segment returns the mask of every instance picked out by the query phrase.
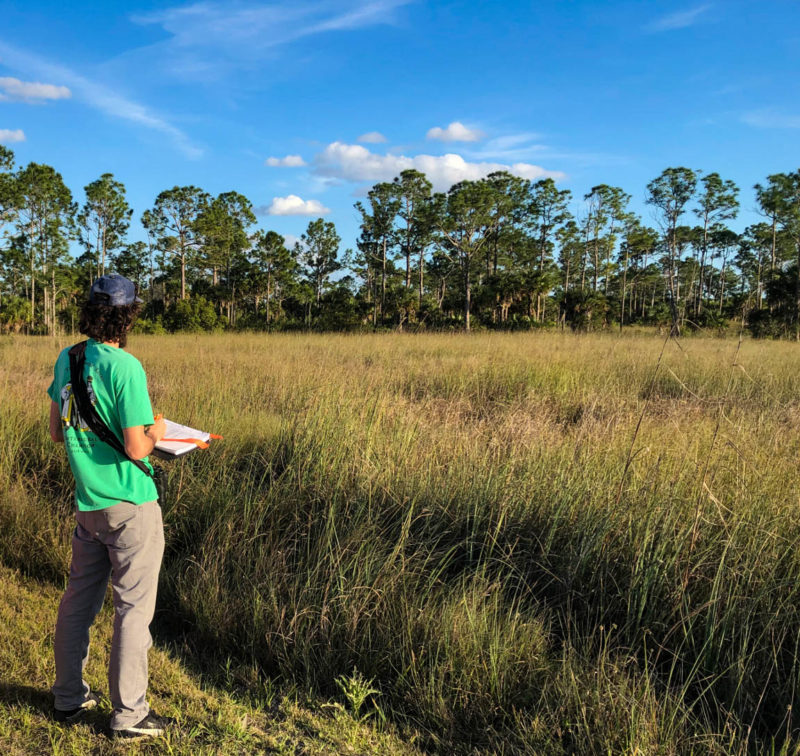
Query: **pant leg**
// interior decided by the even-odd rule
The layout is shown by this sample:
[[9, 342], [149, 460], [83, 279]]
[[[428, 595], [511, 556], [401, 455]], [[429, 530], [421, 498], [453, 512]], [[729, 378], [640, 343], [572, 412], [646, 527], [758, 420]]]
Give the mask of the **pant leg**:
[[114, 628], [109, 669], [109, 691], [113, 709], [111, 723], [112, 729], [120, 729], [137, 723], [149, 713], [146, 697], [148, 678], [147, 653], [152, 644], [149, 626], [154, 614], [158, 579], [164, 548], [164, 540], [161, 510], [157, 501], [137, 505], [122, 502], [107, 510], [109, 530], [106, 543], [112, 567], [112, 583], [115, 611]]
[[77, 512], [77, 521], [72, 540], [72, 556], [68, 586], [59, 606], [54, 643], [56, 671], [56, 679], [52, 688], [56, 709], [67, 711], [82, 706], [91, 689], [82, 677], [88, 657], [89, 643], [89, 630], [103, 603], [111, 567], [106, 548], [91, 531], [93, 512]]

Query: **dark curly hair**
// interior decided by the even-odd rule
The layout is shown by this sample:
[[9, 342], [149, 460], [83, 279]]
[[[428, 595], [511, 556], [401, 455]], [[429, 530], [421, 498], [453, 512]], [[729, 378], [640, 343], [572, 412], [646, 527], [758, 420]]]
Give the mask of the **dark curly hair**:
[[120, 347], [126, 347], [128, 332], [140, 311], [140, 303], [122, 306], [113, 306], [86, 302], [82, 306], [79, 322], [79, 331], [89, 337], [101, 342], [119, 342]]

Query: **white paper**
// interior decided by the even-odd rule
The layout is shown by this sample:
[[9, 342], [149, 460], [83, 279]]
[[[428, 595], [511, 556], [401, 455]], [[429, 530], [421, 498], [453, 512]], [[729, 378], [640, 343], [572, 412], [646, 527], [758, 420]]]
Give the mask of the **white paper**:
[[[164, 420], [166, 427], [165, 438], [172, 439], [179, 439], [183, 438], [198, 439], [205, 442], [209, 441], [210, 437], [209, 433], [165, 419]], [[164, 453], [176, 456], [180, 456], [189, 452], [197, 448], [196, 444], [192, 442], [169, 441], [161, 440], [154, 447]]]

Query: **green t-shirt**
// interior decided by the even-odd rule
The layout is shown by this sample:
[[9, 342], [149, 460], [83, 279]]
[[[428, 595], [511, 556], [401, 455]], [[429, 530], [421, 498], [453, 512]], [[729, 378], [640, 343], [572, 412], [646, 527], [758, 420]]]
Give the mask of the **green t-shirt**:
[[[153, 480], [130, 460], [99, 439], [80, 417], [72, 393], [68, 351], [68, 347], [60, 353], [55, 365], [53, 381], [48, 389], [48, 396], [60, 406], [65, 446], [76, 483], [76, 503], [79, 510], [84, 511], [103, 509], [123, 501], [139, 504], [157, 499], [157, 491]], [[106, 345], [90, 338], [86, 346], [84, 374], [90, 397], [100, 417], [122, 442], [122, 428], [153, 424], [154, 420], [144, 371], [138, 359], [119, 348]], [[153, 470], [146, 458], [144, 463]]]

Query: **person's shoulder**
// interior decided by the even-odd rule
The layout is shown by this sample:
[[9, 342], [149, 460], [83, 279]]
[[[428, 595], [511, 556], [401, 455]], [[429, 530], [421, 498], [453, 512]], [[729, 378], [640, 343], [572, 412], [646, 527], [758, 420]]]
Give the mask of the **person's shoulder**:
[[113, 361], [116, 369], [126, 373], [134, 373], [144, 372], [141, 362], [133, 355], [121, 348], [114, 350]]
[[134, 355], [122, 348], [118, 348], [120, 349], [115, 350], [115, 355], [118, 360], [127, 364], [132, 364], [141, 365], [140, 361]]
[[127, 375], [142, 369], [141, 365], [138, 359], [121, 348], [115, 348], [89, 340], [86, 353], [88, 362], [94, 365], [96, 369], [107, 373]]
[[71, 345], [64, 348], [60, 351], [56, 360], [56, 365], [65, 363], [63, 362], [68, 362], [69, 358], [69, 350], [73, 347]]

